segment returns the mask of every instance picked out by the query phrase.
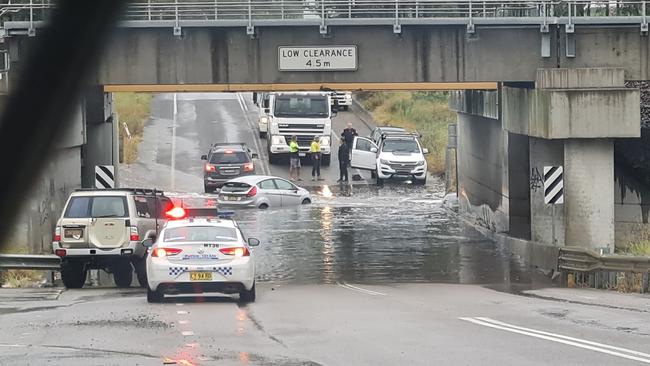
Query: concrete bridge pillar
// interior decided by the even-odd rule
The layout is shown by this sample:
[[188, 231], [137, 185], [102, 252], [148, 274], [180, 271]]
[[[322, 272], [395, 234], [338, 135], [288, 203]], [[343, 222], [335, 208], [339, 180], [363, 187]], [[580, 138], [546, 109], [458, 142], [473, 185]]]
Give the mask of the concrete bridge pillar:
[[[615, 242], [614, 217], [614, 161], [613, 138], [640, 137], [640, 91], [624, 87], [624, 69], [597, 68], [593, 69], [542, 69], [537, 71], [535, 88], [502, 87], [503, 128], [511, 133], [530, 136], [530, 180], [531, 240], [562, 246], [578, 246], [596, 250], [613, 251]], [[544, 204], [543, 179], [543, 167], [547, 165], [562, 165], [564, 169], [564, 204], [556, 206], [554, 220], [552, 206]], [[552, 237], [553, 225], [556, 235]]]

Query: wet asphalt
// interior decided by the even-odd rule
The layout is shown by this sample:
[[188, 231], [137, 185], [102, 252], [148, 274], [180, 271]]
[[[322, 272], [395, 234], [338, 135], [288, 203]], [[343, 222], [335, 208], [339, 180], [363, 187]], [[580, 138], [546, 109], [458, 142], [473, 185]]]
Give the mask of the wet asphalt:
[[[650, 327], [646, 325], [650, 310], [638, 305], [645, 300], [633, 298], [634, 307], [601, 305], [598, 293], [574, 294], [571, 300], [562, 299], [555, 291], [537, 295], [522, 291], [551, 285], [543, 275], [528, 269], [496, 244], [479, 234], [444, 203], [442, 181], [432, 178], [424, 188], [396, 182], [379, 189], [365, 173], [352, 186], [335, 184], [339, 169], [335, 159], [331, 167], [323, 169], [325, 181], [304, 184], [312, 193], [314, 204], [291, 208], [236, 210], [234, 215], [246, 236], [260, 238], [263, 244], [255, 249], [258, 295], [256, 303], [240, 304], [235, 297], [213, 295], [168, 297], [163, 304], [147, 304], [143, 288], [119, 289], [108, 286], [68, 291], [59, 288], [0, 290], [0, 365], [496, 365], [628, 365], [650, 362]], [[157, 95], [136, 164], [120, 167], [120, 179], [124, 186], [158, 187], [191, 206], [214, 202], [214, 195], [202, 194], [201, 155], [206, 153], [211, 143], [220, 141], [245, 142], [262, 154], [256, 165], [261, 172], [287, 177], [287, 166], [266, 164], [265, 143], [251, 130], [257, 115], [249, 94], [179, 94], [175, 132], [173, 126], [173, 95]], [[334, 122], [336, 132], [350, 122], [365, 136], [372, 128], [350, 112], [341, 112]]]

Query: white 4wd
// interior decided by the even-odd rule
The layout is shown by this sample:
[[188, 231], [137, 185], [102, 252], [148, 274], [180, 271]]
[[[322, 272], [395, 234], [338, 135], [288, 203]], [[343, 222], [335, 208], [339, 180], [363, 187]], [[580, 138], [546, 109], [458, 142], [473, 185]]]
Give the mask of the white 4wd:
[[369, 170], [373, 172], [373, 176], [376, 176], [378, 185], [383, 184], [384, 180], [394, 178], [399, 178], [411, 180], [416, 184], [425, 184], [427, 173], [427, 163], [424, 155], [428, 153], [427, 149], [422, 147], [417, 135], [411, 134], [390, 134], [383, 137], [378, 145], [368, 138], [358, 137], [354, 139], [351, 157], [351, 166], [355, 168]]
[[61, 258], [61, 274], [64, 285], [68, 288], [82, 288], [86, 280], [88, 269], [101, 269], [113, 274], [114, 280], [118, 287], [127, 287], [131, 284], [134, 267], [140, 286], [147, 286], [145, 263], [147, 249], [140, 243], [144, 238], [155, 237], [158, 230], [166, 221], [163, 214], [174, 204], [159, 191], [136, 189], [108, 189], [106, 190], [79, 190], [71, 193], [56, 227], [53, 243], [53, 252]]

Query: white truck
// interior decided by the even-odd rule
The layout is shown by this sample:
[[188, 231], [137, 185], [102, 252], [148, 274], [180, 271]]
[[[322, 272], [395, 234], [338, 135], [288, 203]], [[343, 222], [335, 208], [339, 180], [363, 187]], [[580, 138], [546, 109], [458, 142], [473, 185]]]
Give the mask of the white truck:
[[338, 110], [348, 111], [352, 104], [352, 94], [349, 90], [344, 92], [332, 92], [332, 106], [336, 106]]
[[266, 138], [268, 133], [268, 119], [269, 97], [269, 93], [264, 92], [260, 93], [255, 92], [253, 95], [253, 101], [255, 105], [259, 108], [258, 123], [258, 132], [260, 138]]
[[301, 157], [307, 156], [314, 137], [318, 137], [322, 154], [322, 164], [326, 166], [330, 164], [332, 149], [332, 125], [331, 118], [336, 115], [336, 110], [331, 108], [331, 95], [327, 92], [279, 92], [269, 94], [268, 107], [263, 111], [267, 116], [267, 126], [268, 137], [267, 141], [269, 161], [272, 165], [278, 162], [284, 157], [288, 157], [290, 152], [289, 145], [292, 136], [296, 136], [300, 149], [299, 153]]

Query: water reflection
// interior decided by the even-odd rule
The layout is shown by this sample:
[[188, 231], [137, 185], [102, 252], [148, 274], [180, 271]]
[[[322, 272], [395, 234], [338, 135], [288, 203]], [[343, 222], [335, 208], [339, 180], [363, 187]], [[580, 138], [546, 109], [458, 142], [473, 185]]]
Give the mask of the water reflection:
[[236, 217], [245, 233], [262, 239], [262, 245], [256, 251], [258, 280], [263, 281], [302, 283], [334, 283], [338, 282], [361, 283], [418, 282], [477, 283], [503, 283], [510, 280], [514, 270], [516, 281], [525, 280], [523, 272], [493, 243], [459, 221], [455, 215], [442, 208], [440, 195], [426, 190], [400, 187], [385, 189], [356, 189], [352, 195], [349, 190], [338, 191], [332, 186], [333, 198], [320, 198], [315, 194], [315, 203], [305, 207], [264, 211], [250, 210], [237, 212]]

